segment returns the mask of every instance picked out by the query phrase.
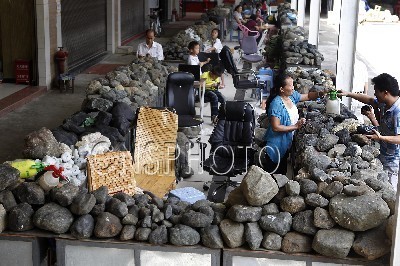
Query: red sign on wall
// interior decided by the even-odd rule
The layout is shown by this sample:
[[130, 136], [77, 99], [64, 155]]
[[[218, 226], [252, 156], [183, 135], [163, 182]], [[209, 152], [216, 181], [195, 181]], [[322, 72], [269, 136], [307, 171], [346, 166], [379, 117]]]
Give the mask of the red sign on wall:
[[15, 68], [16, 84], [22, 83], [27, 84], [31, 83], [30, 82], [31, 77], [30, 76], [30, 62], [29, 60], [25, 60], [17, 59], [15, 62]]

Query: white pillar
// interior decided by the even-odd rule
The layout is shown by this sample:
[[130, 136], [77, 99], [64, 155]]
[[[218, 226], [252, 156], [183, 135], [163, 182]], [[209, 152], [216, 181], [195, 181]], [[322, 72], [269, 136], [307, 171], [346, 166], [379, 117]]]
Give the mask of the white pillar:
[[291, 0], [291, 9], [297, 10], [297, 0]]
[[115, 53], [116, 48], [115, 33], [115, 15], [114, 17], [115, 11], [115, 5], [114, 0], [107, 0], [107, 51], [109, 51], [113, 53]]
[[[351, 91], [352, 87], [353, 80], [354, 64], [356, 48], [357, 29], [358, 21], [358, 0], [347, 0], [342, 2], [339, 30], [338, 52], [336, 85], [337, 89], [348, 91]], [[350, 97], [344, 97], [343, 102], [346, 106], [350, 107]]]
[[116, 26], [117, 26], [115, 30], [116, 30], [116, 34], [115, 35], [117, 47], [120, 46], [121, 46], [122, 39], [121, 34], [121, 0], [113, 0], [116, 1], [116, 5], [115, 20]]
[[297, 26], [299, 26], [304, 27], [305, 13], [305, 9], [306, 1], [304, 0], [298, 0], [298, 11]]
[[333, 9], [333, 17], [334, 17], [332, 22], [334, 23], [332, 24], [338, 25], [340, 21], [340, 15], [342, 3], [342, 0], [334, 0]]
[[56, 0], [56, 21], [57, 39], [57, 47], [62, 47], [62, 32], [61, 15], [61, 4], [60, 0]]
[[38, 71], [38, 86], [45, 86], [50, 89], [51, 80], [50, 55], [50, 38], [49, 15], [49, 7], [48, 0], [36, 0], [36, 12], [37, 34], [37, 41]]
[[318, 46], [319, 34], [320, 11], [321, 9], [321, 0], [311, 0], [310, 5], [310, 16], [309, 29], [309, 33], [308, 42], [311, 44]]

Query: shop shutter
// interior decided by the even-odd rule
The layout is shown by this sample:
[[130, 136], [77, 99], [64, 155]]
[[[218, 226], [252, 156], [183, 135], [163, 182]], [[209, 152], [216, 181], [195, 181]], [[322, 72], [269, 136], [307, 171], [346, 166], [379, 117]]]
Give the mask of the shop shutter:
[[121, 35], [122, 41], [126, 40], [135, 35], [141, 33], [146, 29], [146, 25], [144, 24], [145, 20], [144, 4], [144, 0], [121, 0]]
[[68, 66], [70, 72], [80, 68], [92, 60], [106, 53], [107, 49], [107, 17], [106, 0], [63, 0], [62, 3], [61, 15], [62, 19], [62, 37], [63, 45], [69, 53], [68, 60]]

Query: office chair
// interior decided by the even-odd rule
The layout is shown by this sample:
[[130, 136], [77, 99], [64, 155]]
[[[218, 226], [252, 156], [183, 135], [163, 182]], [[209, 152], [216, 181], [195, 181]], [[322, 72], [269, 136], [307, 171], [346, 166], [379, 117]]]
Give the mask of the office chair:
[[259, 53], [259, 48], [257, 43], [257, 39], [260, 35], [259, 31], [253, 31], [249, 30], [246, 26], [242, 25], [239, 25], [239, 28], [242, 30], [243, 34], [243, 38], [241, 39], [239, 49], [238, 47], [239, 55], [238, 61], [239, 63], [241, 59], [242, 60], [246, 63], [250, 64], [250, 69], [252, 63], [257, 63], [262, 61], [263, 60], [263, 56]]
[[[225, 69], [228, 73], [232, 75], [233, 82], [234, 86], [237, 89], [234, 100], [243, 100], [244, 98], [245, 90], [250, 89], [257, 89], [262, 87], [263, 83], [257, 76], [254, 70], [250, 69], [239, 71], [236, 66], [231, 52], [229, 47], [224, 46], [220, 54], [220, 58], [223, 65]], [[250, 75], [253, 79], [247, 79]]]
[[174, 108], [178, 116], [178, 131], [182, 132], [189, 138], [195, 138], [200, 132], [203, 121], [200, 117], [196, 115], [195, 106], [195, 91], [193, 86], [194, 84], [194, 78], [193, 74], [185, 72], [175, 72], [168, 75], [166, 86], [166, 93], [165, 106], [170, 108]]
[[[209, 189], [212, 184], [218, 185], [215, 189], [210, 189], [208, 196], [209, 200], [216, 201], [221, 201], [221, 195], [218, 195], [219, 199], [216, 197], [219, 190], [225, 190], [229, 187], [236, 187], [240, 182], [231, 180], [231, 177], [245, 173], [248, 167], [253, 163], [254, 151], [253, 146], [254, 140], [255, 118], [253, 107], [248, 103], [241, 101], [228, 101], [220, 106], [217, 125], [215, 126], [208, 142], [211, 144], [210, 156], [203, 162], [203, 169], [213, 175], [213, 179], [218, 176], [227, 178], [222, 181], [216, 180], [205, 182], [203, 186], [205, 190]], [[222, 201], [224, 200], [225, 191], [222, 196]]]

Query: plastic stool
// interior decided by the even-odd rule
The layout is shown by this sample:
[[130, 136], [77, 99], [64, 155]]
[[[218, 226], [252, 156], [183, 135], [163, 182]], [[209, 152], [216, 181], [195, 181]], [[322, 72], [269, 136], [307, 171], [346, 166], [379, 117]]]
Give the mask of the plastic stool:
[[72, 74], [68, 73], [63, 73], [65, 74], [60, 74], [58, 79], [58, 83], [60, 91], [60, 93], [64, 91], [66, 92], [70, 89], [73, 94], [74, 92], [74, 82], [75, 78]]
[[[240, 41], [240, 36], [241, 34], [239, 30], [236, 30], [230, 29], [230, 40], [232, 43], [233, 39], [238, 39], [236, 40]], [[235, 31], [237, 32], [237, 36], [234, 36], [233, 32]]]

